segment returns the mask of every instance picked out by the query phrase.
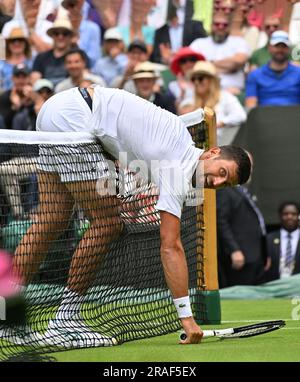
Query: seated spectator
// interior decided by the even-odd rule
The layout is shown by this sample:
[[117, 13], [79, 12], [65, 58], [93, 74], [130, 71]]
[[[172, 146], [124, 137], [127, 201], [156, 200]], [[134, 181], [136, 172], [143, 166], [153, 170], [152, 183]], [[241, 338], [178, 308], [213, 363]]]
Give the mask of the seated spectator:
[[92, 78], [94, 83], [104, 86], [106, 85], [102, 77], [95, 75], [90, 74], [87, 67], [88, 63], [88, 58], [86, 54], [83, 50], [75, 48], [66, 53], [64, 59], [66, 72], [70, 75], [64, 80], [56, 85], [55, 90], [56, 93], [69, 89], [73, 87], [78, 87], [83, 79], [85, 75], [89, 73], [90, 79]]
[[300, 272], [300, 241], [299, 243], [300, 235], [299, 224], [300, 206], [294, 202], [283, 202], [279, 208], [280, 228], [279, 230], [272, 232], [267, 235], [267, 253], [270, 266], [266, 274], [267, 281], [270, 281], [291, 276]]
[[172, 59], [170, 67], [172, 72], [177, 76], [177, 81], [171, 81], [168, 85], [168, 92], [174, 96], [177, 104], [184, 99], [193, 97], [194, 89], [193, 83], [190, 80], [190, 74], [196, 62], [199, 61], [205, 60], [204, 56], [194, 51], [188, 47], [184, 47], [179, 49]]
[[20, 28], [13, 28], [6, 40], [6, 60], [0, 60], [0, 77], [2, 82], [1, 85], [1, 90], [9, 90], [12, 86], [12, 72], [15, 65], [24, 63], [27, 67], [32, 68], [31, 49], [28, 39], [25, 36], [24, 31]]
[[45, 12], [48, 9], [46, 5], [47, 0], [17, 0], [15, 3], [15, 10], [13, 19], [5, 24], [2, 31], [4, 37], [8, 36], [13, 28], [21, 26], [29, 40], [34, 53], [39, 53], [44, 52], [50, 49], [52, 45], [52, 40], [46, 33], [53, 23], [48, 21]]
[[37, 79], [41, 78], [45, 78], [51, 81], [55, 85], [60, 82], [67, 77], [67, 74], [64, 65], [64, 57], [67, 52], [71, 49], [72, 43], [72, 38], [74, 34], [71, 23], [66, 19], [57, 19], [54, 23], [52, 27], [47, 31], [48, 35], [52, 37], [54, 44], [52, 49], [46, 52], [38, 54], [34, 61], [33, 65], [32, 82], [34, 83]]
[[134, 72], [131, 78], [134, 82], [136, 90], [136, 94], [141, 97], [155, 104], [155, 105], [167, 110], [175, 114], [176, 114], [175, 100], [172, 96], [165, 94], [160, 91], [157, 91], [156, 86], [156, 81], [159, 77], [156, 73], [154, 64], [148, 61], [141, 63], [137, 64], [134, 70]]
[[256, 285], [264, 282], [264, 270], [266, 258], [265, 249], [265, 239], [266, 231], [263, 217], [247, 188], [243, 186], [238, 186], [231, 188], [226, 188], [217, 191], [217, 226], [218, 248], [218, 263], [219, 283], [221, 288], [237, 285]]
[[191, 72], [190, 77], [195, 87], [193, 98], [185, 98], [178, 106], [178, 114], [184, 114], [206, 106], [211, 108], [216, 112], [217, 128], [217, 142], [219, 146], [231, 144], [238, 129], [238, 126], [246, 120], [246, 113], [238, 100], [233, 94], [221, 89], [220, 85], [220, 81], [218, 77], [216, 68], [211, 62], [201, 61], [196, 63]]
[[266, 44], [262, 47], [254, 51], [249, 60], [250, 67], [250, 71], [252, 71], [268, 63], [271, 59], [271, 55], [268, 48], [269, 44], [270, 38], [273, 32], [279, 30], [280, 26], [280, 19], [276, 16], [270, 16], [265, 19], [264, 29], [267, 36], [267, 40]]
[[204, 29], [202, 22], [193, 20], [192, 19], [194, 11], [194, 6], [193, 1], [187, 0], [185, 1], [170, 1], [169, 3], [168, 22], [160, 28], [156, 30], [154, 38], [154, 45], [151, 57], [151, 61], [159, 63], [163, 63], [169, 65], [174, 55], [181, 48], [190, 45], [195, 39], [205, 37], [207, 36], [206, 31]]
[[92, 70], [92, 72], [104, 78], [108, 86], [111, 86], [116, 77], [123, 75], [125, 69], [128, 62], [128, 58], [124, 52], [124, 44], [120, 32], [115, 28], [109, 28], [105, 33], [103, 39], [103, 52], [104, 56], [97, 60], [95, 65]]
[[136, 95], [136, 90], [133, 82], [131, 78], [133, 74], [135, 66], [139, 63], [141, 63], [149, 60], [149, 56], [146, 44], [142, 41], [136, 40], [129, 45], [127, 53], [128, 62], [124, 72], [122, 76], [116, 77], [111, 86], [117, 88], [123, 89], [132, 93]]
[[289, 60], [290, 50], [291, 45], [287, 33], [283, 31], [277, 31], [272, 34], [269, 45], [269, 51], [271, 55], [271, 61], [267, 64], [257, 69], [250, 73], [247, 80], [246, 93], [246, 99], [245, 103], [247, 108], [250, 109], [259, 106], [278, 106], [295, 105], [300, 104], [300, 68], [291, 64]]
[[91, 68], [99, 58], [101, 54], [100, 50], [101, 42], [101, 35], [99, 26], [94, 22], [84, 17], [83, 13], [84, 0], [77, 0], [76, 2], [72, 1], [64, 1], [63, 6], [67, 9], [69, 18], [71, 22], [72, 28], [74, 33], [73, 38], [73, 43], [77, 45], [81, 49], [85, 51], [89, 58]]
[[54, 94], [54, 86], [49, 80], [45, 79], [40, 79], [35, 82], [33, 86], [28, 86], [27, 91], [27, 103], [23, 105], [23, 107], [18, 110], [13, 119], [12, 126], [12, 130], [21, 130], [34, 131], [36, 128], [36, 121], [37, 115], [41, 108], [44, 102]]
[[261, 36], [261, 29], [263, 21], [263, 15], [256, 12], [253, 8], [254, 4], [254, 0], [239, 0], [235, 5], [234, 11], [232, 15], [231, 25], [231, 29], [230, 34], [233, 36], [239, 36], [244, 38], [250, 50], [249, 53], [251, 54], [259, 47]]
[[244, 68], [249, 56], [249, 49], [247, 44], [242, 37], [229, 35], [230, 27], [229, 16], [217, 14], [213, 17], [212, 32], [211, 36], [204, 38], [199, 38], [192, 42], [190, 46], [194, 51], [201, 53], [205, 56], [207, 60], [213, 62], [217, 69], [221, 79], [221, 87], [235, 95], [239, 95], [243, 91], [245, 84]]
[[12, 88], [6, 91], [0, 95], [0, 113], [4, 119], [6, 129], [12, 129], [12, 125], [13, 119], [16, 114], [23, 106], [28, 104], [29, 100], [27, 91], [31, 89], [30, 84], [30, 69], [23, 64], [17, 64], [13, 69], [13, 73], [12, 80], [13, 84]]

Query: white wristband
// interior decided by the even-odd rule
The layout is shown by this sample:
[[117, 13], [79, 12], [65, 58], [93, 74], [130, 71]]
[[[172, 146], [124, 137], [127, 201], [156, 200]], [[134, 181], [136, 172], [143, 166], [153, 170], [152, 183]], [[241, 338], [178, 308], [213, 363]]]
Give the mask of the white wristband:
[[178, 315], [179, 319], [180, 318], [192, 317], [193, 316], [190, 303], [189, 296], [184, 296], [186, 297], [176, 298], [178, 299], [173, 299]]

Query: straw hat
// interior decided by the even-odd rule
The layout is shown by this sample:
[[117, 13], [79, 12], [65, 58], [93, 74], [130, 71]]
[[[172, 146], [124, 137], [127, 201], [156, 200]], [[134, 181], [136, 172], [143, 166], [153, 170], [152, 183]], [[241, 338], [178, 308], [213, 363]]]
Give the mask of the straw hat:
[[155, 66], [150, 62], [149, 61], [145, 61], [145, 62], [137, 64], [134, 69], [134, 72], [131, 78], [133, 80], [143, 78], [151, 78], [155, 79], [159, 78], [159, 77], [155, 70]]
[[198, 53], [190, 48], [191, 47], [184, 47], [180, 49], [179, 49], [175, 55], [174, 56], [170, 65], [171, 70], [175, 75], [179, 75], [177, 74], [181, 73], [180, 61], [182, 58], [189, 57], [196, 57], [198, 61], [203, 61], [206, 59], [205, 58], [202, 54]]
[[21, 39], [27, 39], [27, 35], [26, 37], [24, 30], [20, 27], [14, 27], [16, 28], [12, 28], [9, 34], [6, 38], [6, 40]]
[[190, 74], [190, 78], [192, 78], [197, 74], [201, 74], [212, 77], [216, 79], [218, 79], [218, 74], [215, 65], [214, 66], [211, 62], [205, 61], [200, 61], [196, 63], [192, 70]]
[[47, 30], [47, 34], [51, 37], [53, 32], [58, 29], [63, 29], [68, 31], [72, 34], [74, 34], [74, 33], [71, 22], [68, 19], [64, 18], [62, 19], [56, 19], [52, 26]]

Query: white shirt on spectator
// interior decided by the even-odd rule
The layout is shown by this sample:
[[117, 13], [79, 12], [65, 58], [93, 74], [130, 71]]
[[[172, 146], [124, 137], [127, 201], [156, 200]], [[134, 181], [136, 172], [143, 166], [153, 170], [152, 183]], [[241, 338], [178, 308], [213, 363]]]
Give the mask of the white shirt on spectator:
[[[232, 57], [236, 54], [241, 53], [246, 54], [248, 57], [250, 51], [248, 46], [246, 42], [242, 37], [236, 36], [230, 36], [222, 43], [216, 43], [211, 36], [204, 38], [199, 38], [193, 41], [190, 45], [191, 48], [197, 52], [201, 53], [205, 56], [208, 61], [216, 61]], [[245, 85], [245, 77], [244, 72], [242, 69], [234, 73], [228, 73], [220, 74], [221, 81], [221, 85], [223, 89], [234, 87], [241, 89], [243, 89]]]
[[[284, 278], [292, 275], [292, 269], [291, 267], [287, 267], [285, 266], [286, 258], [286, 253], [288, 238], [288, 234], [289, 232], [283, 228], [281, 228], [280, 231], [280, 278]], [[298, 244], [300, 237], [300, 229], [297, 229], [292, 232], [291, 233], [291, 241], [292, 253], [294, 259], [296, 253]]]
[[[216, 119], [217, 123], [222, 122], [226, 125], [217, 129], [217, 137], [219, 142], [223, 135], [227, 133], [225, 131], [235, 126], [238, 126], [242, 123], [246, 121], [247, 115], [244, 109], [237, 98], [237, 97], [228, 92], [224, 90], [221, 90], [220, 99], [214, 109], [216, 114]], [[180, 104], [179, 106], [182, 107], [189, 105], [194, 105], [194, 97], [190, 98], [186, 97]]]

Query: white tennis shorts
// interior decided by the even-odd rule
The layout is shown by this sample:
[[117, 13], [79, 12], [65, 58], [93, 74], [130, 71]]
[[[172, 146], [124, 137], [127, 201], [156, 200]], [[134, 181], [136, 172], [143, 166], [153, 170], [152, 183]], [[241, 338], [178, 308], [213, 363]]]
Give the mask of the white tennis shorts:
[[[76, 144], [54, 144], [40, 145], [39, 152], [38, 169], [47, 172], [53, 172], [58, 173], [62, 182], [86, 181], [113, 178], [117, 177], [113, 162], [108, 162], [103, 154], [103, 148], [100, 143]], [[76, 132], [74, 131], [88, 132], [92, 130], [90, 122], [91, 118], [91, 111], [76, 87], [73, 92], [68, 92], [68, 97], [65, 96], [64, 92], [59, 93], [49, 99], [43, 106], [37, 118], [37, 130], [52, 132]]]

